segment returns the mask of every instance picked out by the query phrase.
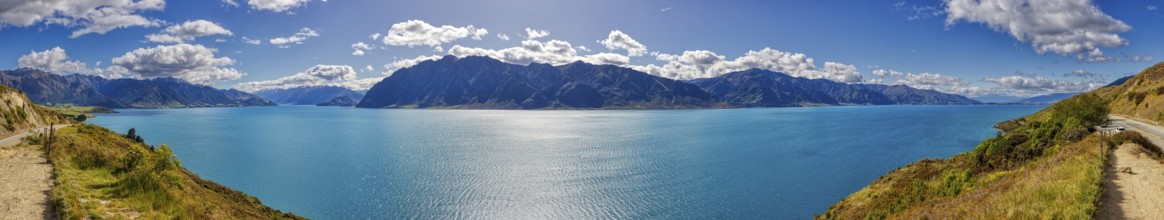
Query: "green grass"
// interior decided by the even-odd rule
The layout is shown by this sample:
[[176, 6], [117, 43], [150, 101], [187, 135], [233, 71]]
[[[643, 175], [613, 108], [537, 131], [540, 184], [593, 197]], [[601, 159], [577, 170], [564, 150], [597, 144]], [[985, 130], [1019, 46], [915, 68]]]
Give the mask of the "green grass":
[[1133, 132], [1104, 142], [1099, 134], [1093, 134], [1090, 128], [1107, 122], [1107, 101], [1090, 93], [1064, 100], [1030, 116], [1001, 123], [996, 126], [1007, 133], [984, 141], [972, 151], [946, 159], [927, 159], [896, 169], [830, 207], [817, 219], [883, 219], [888, 218], [911, 219], [1025, 219], [1029, 218], [1074, 219], [1089, 218], [1097, 208], [1108, 150], [1112, 146], [1128, 142], [1137, 143], [1147, 141]]
[[[52, 199], [64, 219], [81, 219], [86, 217], [96, 219], [301, 219], [302, 217], [272, 209], [262, 204], [255, 198], [203, 179], [183, 168], [168, 146], [151, 147], [129, 139], [124, 136], [95, 125], [82, 124], [59, 130], [48, 155], [54, 166], [55, 179]], [[30, 144], [42, 144], [43, 139], [29, 138]]]

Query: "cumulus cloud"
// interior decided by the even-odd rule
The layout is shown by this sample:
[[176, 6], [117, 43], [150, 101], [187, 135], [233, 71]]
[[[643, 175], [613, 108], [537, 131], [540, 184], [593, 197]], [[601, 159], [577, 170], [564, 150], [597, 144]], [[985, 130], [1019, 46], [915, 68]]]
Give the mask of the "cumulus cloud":
[[527, 27], [526, 29], [525, 27], [526, 35], [526, 39], [528, 40], [532, 40], [545, 37], [549, 35], [549, 31], [545, 30], [540, 30], [534, 29]]
[[151, 34], [146, 36], [147, 40], [151, 42], [168, 43], [182, 43], [193, 40], [198, 37], [214, 35], [221, 35], [232, 36], [233, 33], [217, 24], [206, 20], [194, 20], [175, 25], [170, 26], [163, 30], [162, 33], [156, 34]]
[[508, 35], [504, 34], [497, 34], [497, 37], [502, 40], [505, 41], [509, 41], [510, 39]]
[[235, 88], [244, 91], [252, 92], [260, 90], [273, 89], [283, 89], [310, 86], [338, 85], [342, 82], [354, 80], [357, 78], [357, 73], [351, 66], [341, 65], [316, 65], [302, 72], [273, 80], [246, 82], [237, 84]]
[[157, 19], [145, 17], [139, 14], [146, 11], [164, 10], [165, 0], [112, 0], [90, 1], [56, 0], [38, 0], [34, 1], [22, 0], [9, 0], [0, 2], [0, 27], [7, 26], [25, 27], [37, 24], [54, 24], [69, 27], [79, 27], [70, 35], [70, 39], [92, 33], [103, 34], [115, 29], [141, 26], [146, 27], [156, 27], [164, 22]]
[[236, 69], [227, 67], [234, 64], [235, 60], [228, 57], [215, 57], [216, 49], [208, 48], [201, 45], [181, 44], [174, 45], [166, 45], [149, 48], [140, 48], [126, 53], [119, 57], [113, 58], [112, 65], [107, 70], [121, 74], [131, 74], [143, 78], [173, 77], [197, 84], [212, 85], [217, 81], [238, 79], [246, 74]]
[[436, 60], [440, 59], [442, 57], [435, 55], [429, 56], [419, 56], [415, 58], [407, 59], [398, 59], [390, 63], [384, 65], [385, 71], [381, 73], [386, 76], [390, 76], [391, 75], [398, 70], [401, 69], [413, 66], [423, 61]]
[[628, 35], [618, 30], [612, 30], [606, 39], [598, 42], [603, 45], [608, 49], [613, 50], [626, 50], [629, 56], [641, 56], [647, 53], [647, 48], [642, 44], [638, 42], [632, 38]]
[[309, 28], [302, 28], [296, 33], [291, 36], [274, 38], [267, 41], [271, 44], [276, 45], [281, 48], [287, 48], [294, 44], [301, 44], [307, 39], [319, 36], [318, 32]]
[[[283, 12], [298, 7], [304, 6], [311, 0], [248, 0], [248, 4], [254, 9], [259, 10], [264, 10], [276, 12]], [[235, 3], [231, 5], [238, 5]]]
[[70, 60], [65, 50], [59, 47], [55, 47], [51, 49], [43, 51], [33, 51], [26, 55], [19, 57], [17, 63], [18, 67], [34, 68], [58, 74], [69, 74], [74, 73], [98, 75], [115, 78], [121, 76], [113, 75], [108, 75], [98, 68], [91, 68], [84, 63], [76, 60]]
[[369, 65], [367, 65], [363, 68], [363, 72], [370, 72], [375, 70], [373, 66]]
[[802, 53], [794, 53], [781, 51], [769, 48], [764, 48], [758, 51], [749, 51], [743, 56], [730, 60], [723, 56], [707, 50], [684, 51], [682, 55], [673, 55], [660, 53], [656, 55], [656, 60], [668, 61], [665, 65], [659, 66], [652, 64], [644, 66], [631, 66], [631, 68], [651, 74], [669, 78], [684, 80], [713, 77], [732, 72], [745, 70], [754, 68], [786, 73], [795, 76], [816, 79], [822, 78], [840, 82], [862, 82], [863, 78], [857, 70], [855, 66], [836, 62], [825, 62], [823, 68], [818, 68], [812, 58]]
[[1099, 48], [1106, 47], [1118, 47], [1127, 45], [1128, 41], [1118, 34], [1131, 30], [1131, 26], [1104, 13], [1089, 0], [945, 0], [946, 25], [951, 26], [961, 21], [984, 24], [996, 31], [1008, 33], [1017, 40], [1030, 43], [1038, 54], [1053, 53], [1065, 56], [1075, 55], [1077, 59], [1098, 62], [1110, 61]]
[[1035, 75], [1013, 75], [1004, 77], [990, 78], [986, 78], [981, 81], [997, 84], [1000, 89], [1013, 90], [1012, 94], [1030, 94], [1060, 92], [1081, 92], [1099, 88], [1106, 84], [1101, 82], [1092, 80], [1077, 81], [1059, 80], [1047, 78]]
[[408, 20], [408, 21], [397, 23], [392, 25], [387, 33], [381, 36], [380, 34], [373, 34], [370, 38], [381, 40], [385, 45], [400, 46], [425, 46], [434, 47], [457, 40], [467, 38], [471, 38], [477, 40], [481, 40], [483, 36], [488, 35], [488, 30], [483, 28], [477, 28], [472, 25], [461, 27], [456, 27], [448, 25], [444, 25], [437, 27], [420, 20]]
[[353, 44], [352, 43], [351, 48], [355, 51], [351, 54], [358, 56], [360, 56], [364, 55], [366, 50], [371, 50], [372, 46], [367, 44], [363, 42], [358, 42]]

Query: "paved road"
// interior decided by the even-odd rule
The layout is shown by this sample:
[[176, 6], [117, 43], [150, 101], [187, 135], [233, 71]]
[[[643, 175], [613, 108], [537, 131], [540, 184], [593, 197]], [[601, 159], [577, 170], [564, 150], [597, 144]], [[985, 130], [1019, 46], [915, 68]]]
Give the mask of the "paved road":
[[[0, 147], [9, 147], [20, 143], [22, 138], [32, 134], [39, 131], [43, 131], [47, 126], [42, 127], [24, 132], [4, 138], [0, 140]], [[64, 125], [55, 125], [53, 129], [58, 129], [70, 126], [66, 124]]]

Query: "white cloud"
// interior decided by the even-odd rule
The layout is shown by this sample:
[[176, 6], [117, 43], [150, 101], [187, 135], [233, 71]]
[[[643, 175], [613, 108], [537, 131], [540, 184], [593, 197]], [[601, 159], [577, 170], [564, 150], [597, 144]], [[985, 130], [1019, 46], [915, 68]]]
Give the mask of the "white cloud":
[[365, 50], [371, 50], [372, 46], [367, 44], [363, 42], [358, 42], [353, 44], [352, 43], [351, 48], [355, 51], [351, 54], [358, 56], [361, 56], [365, 54]]
[[261, 44], [261, 41], [257, 39], [251, 39], [247, 37], [243, 36], [245, 37], [242, 37], [242, 42], [245, 43], [250, 44], [257, 45]]
[[55, 24], [67, 27], [80, 27], [71, 34], [70, 39], [92, 33], [103, 34], [115, 29], [141, 26], [146, 27], [156, 27], [163, 23], [159, 20], [145, 17], [139, 14], [145, 11], [163, 10], [165, 6], [165, 0], [141, 0], [137, 1], [125, 0], [84, 1], [66, 0], [39, 0], [33, 1], [7, 0], [0, 3], [0, 27], [12, 25], [11, 26], [25, 27], [37, 24]]
[[259, 10], [264, 10], [276, 12], [282, 12], [298, 7], [306, 5], [310, 0], [248, 0], [248, 4], [254, 9]]
[[238, 7], [240, 5], [234, 0], [222, 0], [222, 3], [226, 5], [229, 5], [234, 7]]
[[212, 85], [217, 81], [238, 79], [246, 74], [236, 69], [226, 67], [234, 64], [235, 60], [228, 57], [215, 57], [216, 49], [208, 48], [201, 45], [181, 44], [174, 45], [166, 45], [149, 48], [140, 48], [126, 53], [119, 57], [113, 58], [112, 63], [108, 70], [115, 73], [135, 75], [142, 78], [172, 77], [199, 84]]
[[316, 65], [302, 72], [273, 80], [246, 82], [237, 84], [235, 88], [244, 91], [252, 92], [260, 90], [271, 89], [283, 89], [308, 86], [337, 85], [347, 81], [356, 80], [357, 74], [355, 70], [350, 66], [342, 65]]
[[661, 9], [660, 8], [660, 12], [665, 12], [669, 11], [673, 9], [673, 7], [669, 6]]
[[508, 35], [504, 34], [497, 34], [497, 37], [502, 40], [505, 41], [509, 41], [510, 39]]
[[386, 76], [390, 76], [391, 75], [398, 70], [401, 69], [413, 66], [421, 62], [425, 61], [434, 60], [438, 60], [442, 56], [432, 55], [430, 56], [419, 56], [415, 58], [407, 59], [398, 59], [390, 63], [384, 65], [385, 71], [381, 73]]
[[603, 45], [608, 49], [613, 50], [619, 49], [626, 50], [629, 56], [641, 56], [647, 53], [647, 48], [642, 44], [633, 39], [629, 35], [625, 34], [619, 30], [612, 30], [606, 39], [598, 42]]
[[545, 30], [540, 30], [534, 29], [527, 27], [526, 29], [525, 27], [526, 35], [526, 39], [528, 40], [532, 40], [548, 36], [550, 34], [549, 31]]
[[485, 56], [500, 60], [504, 62], [524, 65], [531, 63], [546, 63], [556, 65], [564, 64], [585, 59], [578, 55], [577, 51], [569, 42], [558, 40], [551, 40], [544, 42], [533, 40], [524, 40], [521, 47], [514, 47], [497, 50], [480, 48], [473, 48], [456, 45], [447, 50], [449, 54], [460, 57], [471, 56]]
[[33, 51], [26, 55], [19, 57], [17, 63], [18, 67], [34, 68], [58, 74], [69, 74], [74, 73], [98, 75], [114, 78], [121, 77], [118, 75], [108, 75], [98, 68], [90, 68], [83, 62], [69, 59], [65, 50], [59, 47], [55, 47], [51, 49], [43, 51]]
[[947, 26], [951, 26], [961, 21], [984, 24], [996, 31], [1008, 33], [1017, 40], [1030, 43], [1037, 53], [1042, 54], [1049, 52], [1065, 56], [1076, 55], [1077, 59], [1098, 62], [1108, 61], [1099, 48], [1126, 46], [1129, 42], [1118, 34], [1131, 30], [1131, 26], [1104, 13], [1089, 0], [945, 0], [947, 17], [946, 22]]
[[149, 42], [172, 43], [183, 43], [187, 41], [191, 41], [198, 37], [213, 35], [221, 35], [232, 36], [233, 33], [217, 24], [206, 20], [195, 20], [193, 21], [187, 21], [181, 24], [173, 25], [163, 30], [162, 33], [156, 34], [151, 34], [146, 36]]
[[822, 78], [840, 82], [862, 82], [863, 78], [853, 65], [834, 62], [824, 62], [824, 68], [818, 69], [813, 60], [804, 54], [779, 51], [769, 48], [765, 48], [758, 51], [749, 51], [743, 56], [730, 60], [723, 56], [707, 50], [686, 51], [681, 55], [672, 55], [660, 53], [656, 56], [656, 60], [669, 61], [665, 65], [659, 66], [652, 64], [644, 66], [631, 66], [631, 68], [651, 74], [669, 78], [684, 80], [714, 77], [727, 73], [745, 70], [754, 68], [786, 73], [795, 76], [815, 79]]
[[981, 81], [986, 82], [998, 84], [999, 89], [1012, 90], [1011, 94], [1032, 94], [1058, 92], [1081, 92], [1099, 88], [1106, 84], [1101, 82], [1092, 80], [1077, 81], [1059, 80], [1051, 79], [1040, 76], [1026, 75], [1013, 75], [1004, 77], [990, 78], [986, 78]]
[[363, 68], [363, 72], [370, 72], [375, 70], [373, 66], [369, 65], [367, 65]]
[[477, 28], [472, 25], [464, 27], [456, 27], [448, 25], [437, 27], [420, 20], [409, 20], [407, 21], [393, 24], [387, 33], [381, 37], [378, 33], [371, 36], [372, 38], [381, 40], [386, 45], [415, 47], [413, 46], [424, 46], [435, 47], [453, 41], [465, 38], [471, 38], [477, 40], [481, 40], [483, 36], [488, 35], [488, 30], [483, 28]]
[[1152, 11], [1154, 11], [1158, 9], [1157, 6], [1153, 5], [1148, 5], [1147, 8], [1147, 10]]
[[227, 42], [227, 40], [222, 38], [216, 38], [215, 41], [217, 43], [222, 43]]
[[576, 48], [579, 51], [590, 52], [592, 51], [588, 48], [582, 45], [578, 45], [580, 46], [575, 46], [575, 50]]
[[274, 38], [267, 41], [271, 44], [276, 45], [281, 48], [288, 48], [292, 44], [302, 44], [306, 40], [310, 38], [319, 36], [318, 32], [309, 28], [302, 28], [296, 33], [291, 36]]

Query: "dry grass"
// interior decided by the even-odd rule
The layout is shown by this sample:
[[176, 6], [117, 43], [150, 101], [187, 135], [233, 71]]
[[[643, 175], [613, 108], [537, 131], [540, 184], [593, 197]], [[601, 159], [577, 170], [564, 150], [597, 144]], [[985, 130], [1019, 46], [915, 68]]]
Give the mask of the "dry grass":
[[298, 219], [302, 217], [272, 209], [262, 204], [255, 198], [200, 178], [182, 167], [169, 148], [164, 145], [155, 148], [130, 140], [124, 136], [95, 125], [77, 125], [59, 131], [49, 157], [54, 164], [56, 177], [52, 197], [64, 219], [92, 218], [97, 219]]

